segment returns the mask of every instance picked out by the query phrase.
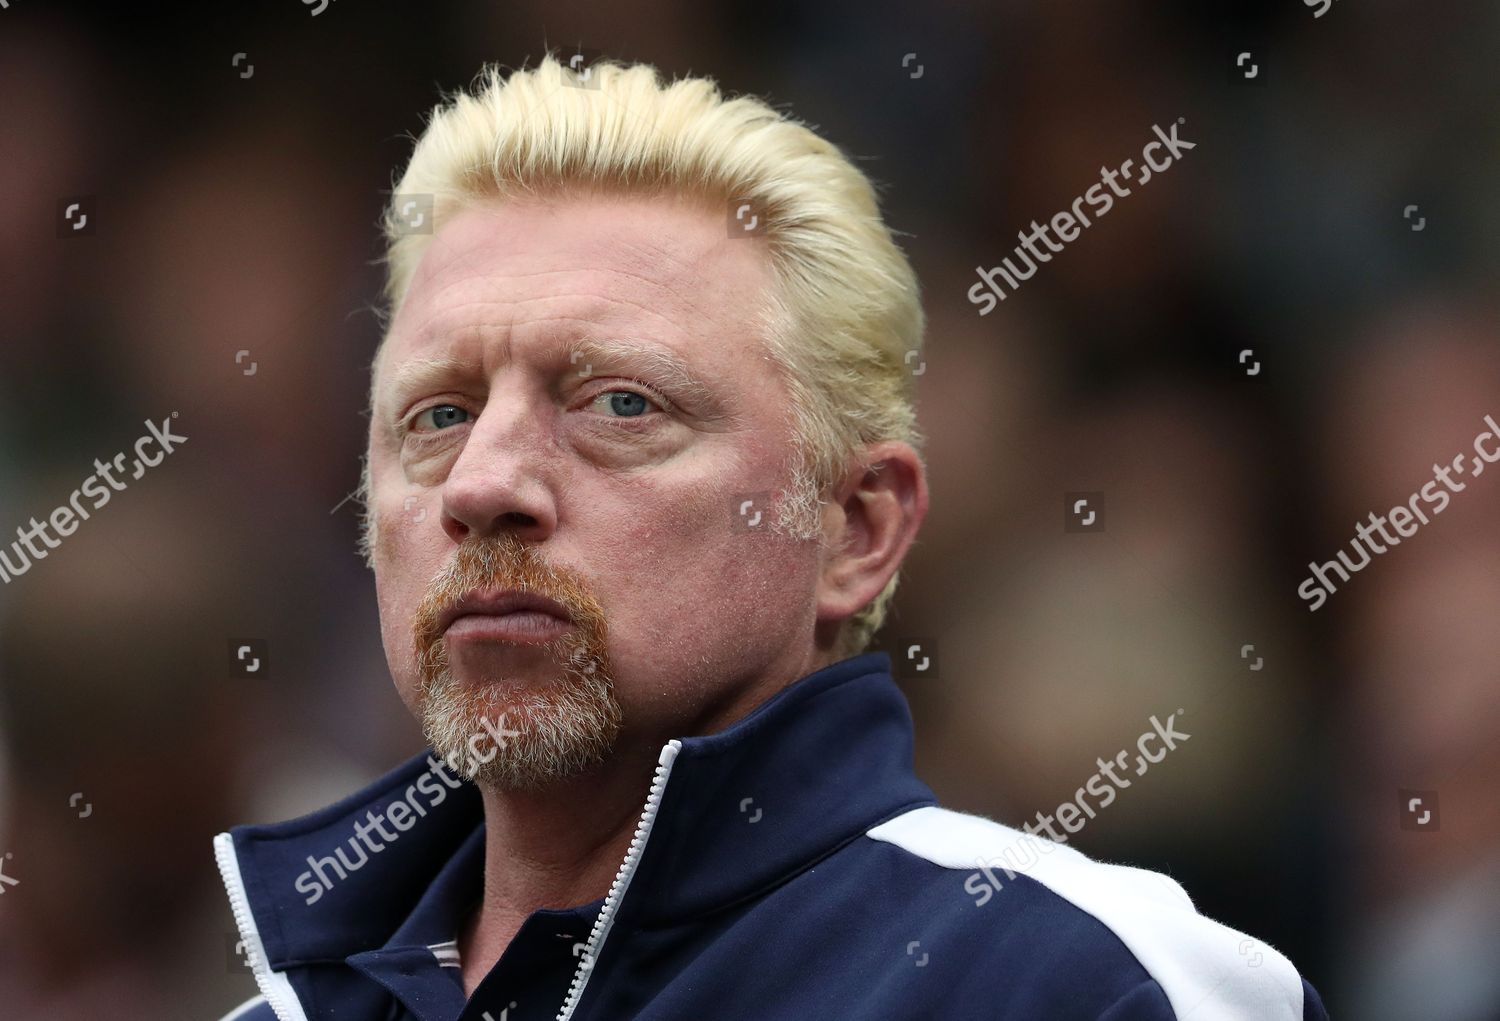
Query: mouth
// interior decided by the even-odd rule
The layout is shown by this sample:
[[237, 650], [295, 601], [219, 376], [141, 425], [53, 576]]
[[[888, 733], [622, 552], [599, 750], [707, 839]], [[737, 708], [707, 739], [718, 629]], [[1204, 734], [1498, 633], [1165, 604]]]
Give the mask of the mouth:
[[542, 644], [560, 637], [575, 625], [567, 609], [555, 601], [535, 593], [515, 590], [504, 590], [496, 592], [474, 592], [440, 615], [439, 630], [447, 640], [502, 642], [517, 644]]

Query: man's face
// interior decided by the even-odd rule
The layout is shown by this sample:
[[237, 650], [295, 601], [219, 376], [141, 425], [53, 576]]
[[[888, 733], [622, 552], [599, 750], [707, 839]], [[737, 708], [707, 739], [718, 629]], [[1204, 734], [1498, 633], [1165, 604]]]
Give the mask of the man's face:
[[[456, 752], [465, 735], [490, 734], [461, 754], [489, 753], [496, 723], [515, 733], [485, 776], [498, 786], [518, 786], [576, 772], [603, 757], [619, 732], [651, 742], [723, 724], [812, 667], [818, 542], [771, 533], [764, 497], [743, 517], [742, 500], [785, 491], [793, 436], [788, 392], [765, 352], [756, 314], [771, 279], [759, 241], [729, 239], [723, 209], [669, 198], [566, 198], [542, 202], [494, 202], [459, 213], [433, 237], [376, 363], [369, 457], [375, 570], [385, 650], [400, 692], [442, 754]], [[562, 618], [490, 606], [448, 625], [466, 595], [497, 596], [509, 589], [550, 597]]]

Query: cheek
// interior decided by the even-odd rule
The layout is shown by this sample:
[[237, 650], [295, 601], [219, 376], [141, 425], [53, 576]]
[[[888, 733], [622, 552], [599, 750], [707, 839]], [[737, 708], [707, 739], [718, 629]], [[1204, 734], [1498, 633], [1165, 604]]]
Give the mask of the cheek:
[[784, 640], [803, 618], [812, 621], [817, 567], [816, 543], [793, 541], [761, 529], [746, 530], [736, 512], [736, 492], [717, 493], [701, 488], [675, 495], [607, 525], [609, 567], [599, 580], [610, 586], [608, 605], [622, 632], [615, 636], [619, 643], [646, 650], [708, 644], [715, 645], [762, 636], [769, 640]]
[[418, 674], [414, 654], [410, 623], [414, 609], [405, 591], [406, 580], [392, 577], [390, 565], [383, 568], [377, 562], [376, 583], [382, 643], [393, 681], [401, 698], [410, 706], [416, 690]]
[[412, 622], [427, 588], [440, 565], [441, 550], [435, 541], [443, 535], [431, 514], [418, 523], [402, 512], [398, 507], [397, 512], [381, 514], [373, 556], [376, 592], [383, 646], [399, 695], [411, 706], [416, 689], [418, 675], [412, 634]]

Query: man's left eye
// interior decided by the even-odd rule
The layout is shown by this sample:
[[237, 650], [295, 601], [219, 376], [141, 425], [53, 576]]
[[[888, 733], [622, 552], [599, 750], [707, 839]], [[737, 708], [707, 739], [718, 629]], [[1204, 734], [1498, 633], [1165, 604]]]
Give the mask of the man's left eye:
[[653, 403], [650, 399], [641, 394], [631, 390], [614, 390], [602, 392], [595, 397], [591, 403], [595, 407], [606, 409], [610, 417], [620, 417], [629, 418], [642, 416]]

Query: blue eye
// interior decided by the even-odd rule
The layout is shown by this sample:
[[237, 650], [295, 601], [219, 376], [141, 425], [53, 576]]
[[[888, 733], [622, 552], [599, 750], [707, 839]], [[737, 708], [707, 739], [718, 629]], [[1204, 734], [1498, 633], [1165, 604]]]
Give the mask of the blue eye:
[[644, 396], [631, 390], [615, 390], [601, 393], [595, 397], [593, 403], [597, 405], [602, 401], [606, 401], [613, 417], [641, 417], [652, 403]]
[[414, 425], [430, 424], [433, 429], [441, 430], [468, 420], [468, 412], [461, 408], [451, 405], [437, 405], [419, 412], [414, 421]]

